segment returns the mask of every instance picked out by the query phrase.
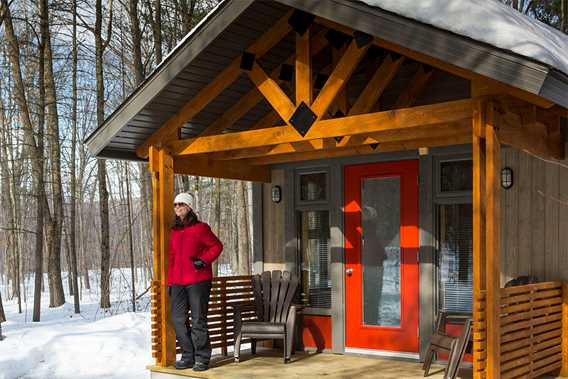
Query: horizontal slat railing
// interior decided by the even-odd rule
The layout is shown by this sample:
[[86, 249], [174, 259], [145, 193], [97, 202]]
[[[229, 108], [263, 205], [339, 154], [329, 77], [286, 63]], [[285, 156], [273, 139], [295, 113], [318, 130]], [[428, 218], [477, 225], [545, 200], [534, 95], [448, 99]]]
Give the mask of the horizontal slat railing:
[[[234, 345], [234, 314], [230, 305], [250, 305], [254, 304], [252, 284], [252, 276], [247, 275], [244, 276], [215, 277], [213, 280], [208, 313], [208, 324], [211, 346], [213, 349], [220, 348], [223, 355], [227, 355], [229, 347]], [[243, 312], [243, 320], [252, 320], [256, 317], [254, 311]], [[181, 348], [177, 343], [176, 352], [181, 354]], [[243, 338], [242, 343], [251, 342]], [[191, 324], [191, 310], [188, 315]]]
[[[500, 316], [501, 330], [501, 378], [505, 379], [514, 378], [535, 378], [542, 375], [555, 372], [563, 367], [563, 357], [568, 346], [568, 336], [563, 334], [563, 329], [568, 328], [566, 310], [563, 314], [563, 308], [567, 306], [564, 302], [564, 285], [560, 282], [545, 282], [501, 289], [501, 312]], [[474, 367], [474, 378], [485, 378], [486, 346], [485, 305], [485, 294], [481, 293], [474, 305], [474, 319], [473, 338], [475, 342]]]

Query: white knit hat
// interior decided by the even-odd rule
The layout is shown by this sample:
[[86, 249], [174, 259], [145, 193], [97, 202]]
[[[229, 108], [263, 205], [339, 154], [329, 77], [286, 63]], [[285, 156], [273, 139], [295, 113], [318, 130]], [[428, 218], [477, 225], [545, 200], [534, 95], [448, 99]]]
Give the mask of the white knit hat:
[[175, 198], [174, 203], [183, 203], [187, 205], [191, 208], [194, 203], [194, 196], [190, 193], [179, 193]]

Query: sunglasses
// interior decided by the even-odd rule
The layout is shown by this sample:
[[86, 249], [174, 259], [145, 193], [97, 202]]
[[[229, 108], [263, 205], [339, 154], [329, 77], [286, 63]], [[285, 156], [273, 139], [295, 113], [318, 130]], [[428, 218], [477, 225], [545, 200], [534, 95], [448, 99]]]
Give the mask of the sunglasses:
[[187, 206], [187, 204], [183, 203], [174, 203], [174, 207], [178, 207]]

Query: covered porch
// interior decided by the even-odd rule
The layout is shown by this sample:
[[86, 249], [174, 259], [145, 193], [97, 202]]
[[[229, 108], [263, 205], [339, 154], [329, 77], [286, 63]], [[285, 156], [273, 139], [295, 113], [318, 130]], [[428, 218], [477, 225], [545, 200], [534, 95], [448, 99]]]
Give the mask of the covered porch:
[[[171, 369], [176, 353], [176, 342], [170, 319], [166, 280], [170, 221], [172, 216], [174, 174], [203, 176], [271, 183], [273, 166], [286, 163], [360, 156], [377, 156], [389, 152], [415, 152], [417, 158], [435, 147], [471, 144], [473, 160], [473, 369], [463, 375], [476, 378], [531, 377], [557, 372], [568, 375], [568, 312], [565, 287], [558, 282], [509, 290], [502, 289], [501, 235], [501, 146], [506, 145], [550, 162], [565, 159], [561, 123], [568, 105], [551, 93], [502, 76], [477, 62], [453, 61], [441, 54], [429, 55], [427, 46], [409, 48], [392, 35], [382, 35], [372, 23], [356, 22], [355, 16], [378, 17], [363, 6], [353, 6], [341, 0], [332, 14], [329, 7], [312, 2], [287, 0], [269, 6], [261, 2], [230, 2], [217, 10], [214, 18], [203, 24], [201, 37], [189, 38], [163, 69], [137, 91], [155, 95], [158, 88], [164, 90], [153, 105], [135, 111], [136, 95], [110, 119], [107, 131], [101, 130], [91, 141], [92, 149], [102, 157], [148, 159], [153, 184], [154, 282], [152, 295], [153, 349], [156, 365], [150, 367], [154, 378], [184, 374]], [[262, 356], [236, 364], [223, 361], [203, 375], [187, 372], [190, 377], [222, 378], [299, 376], [309, 372], [328, 377], [388, 377], [423, 377], [420, 363], [344, 355], [298, 354], [290, 365], [283, 365], [276, 357]], [[231, 315], [222, 309], [228, 298], [243, 296], [239, 301], [250, 301], [250, 293], [226, 287], [230, 279], [218, 279], [216, 305], [222, 304], [212, 315], [223, 331], [213, 343], [227, 353], [234, 340]], [[509, 62], [503, 51], [497, 51], [498, 64], [515, 64], [516, 75], [542, 73], [544, 69], [517, 57]], [[408, 34], [431, 33], [433, 39], [439, 31], [410, 23]], [[468, 52], [472, 47], [454, 36], [442, 35]], [[196, 60], [174, 74], [172, 67], [191, 58]], [[257, 21], [261, 34], [243, 32]], [[338, 274], [342, 282], [345, 274], [342, 260]], [[187, 98], [181, 102], [175, 92], [184, 91]], [[383, 30], [399, 27], [384, 22]], [[436, 82], [442, 89], [428, 91]], [[218, 57], [224, 45], [227, 49], [224, 57]], [[205, 82], [193, 79], [203, 74]], [[207, 32], [222, 36], [215, 40]], [[545, 359], [546, 365], [534, 364]]]

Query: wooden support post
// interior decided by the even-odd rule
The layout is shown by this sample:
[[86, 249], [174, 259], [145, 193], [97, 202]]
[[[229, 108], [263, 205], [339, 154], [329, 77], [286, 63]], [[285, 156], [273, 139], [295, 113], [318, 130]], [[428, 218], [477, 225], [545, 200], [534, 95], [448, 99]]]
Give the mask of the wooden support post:
[[173, 185], [174, 179], [173, 160], [170, 154], [164, 149], [158, 149], [151, 145], [149, 151], [150, 167], [152, 171], [153, 201], [153, 213], [154, 261], [155, 279], [160, 281], [159, 302], [159, 317], [161, 336], [161, 354], [157, 358], [157, 365], [163, 367], [173, 365], [176, 357], [176, 340], [170, 313], [170, 302], [167, 289], [167, 277], [170, 228], [173, 217]]
[[562, 286], [562, 296], [563, 300], [562, 307], [562, 365], [560, 373], [560, 377], [568, 377], [568, 283], [563, 281]]
[[296, 34], [296, 59], [295, 63], [296, 99], [296, 107], [303, 101], [306, 105], [310, 106], [312, 102], [312, 98], [313, 94], [311, 60], [310, 36], [311, 34], [309, 28], [302, 36]]
[[493, 103], [489, 102], [486, 109], [485, 125], [486, 147], [486, 281], [487, 285], [486, 294], [487, 361], [487, 379], [499, 379], [501, 370], [501, 353], [500, 344], [501, 340], [500, 309], [501, 301], [500, 297], [501, 245], [501, 204], [500, 197], [501, 193], [500, 184], [501, 156], [500, 142], [497, 136], [497, 121]]
[[[482, 294], [485, 289], [485, 195], [485, 141], [482, 137], [485, 127], [485, 115], [484, 106], [481, 101], [475, 101], [473, 109], [473, 139], [472, 143], [473, 151], [473, 288], [473, 295], [474, 323], [476, 330], [485, 319], [481, 300]], [[482, 342], [476, 337], [474, 341], [473, 351], [474, 379], [480, 379], [485, 368], [485, 363], [482, 352]]]

